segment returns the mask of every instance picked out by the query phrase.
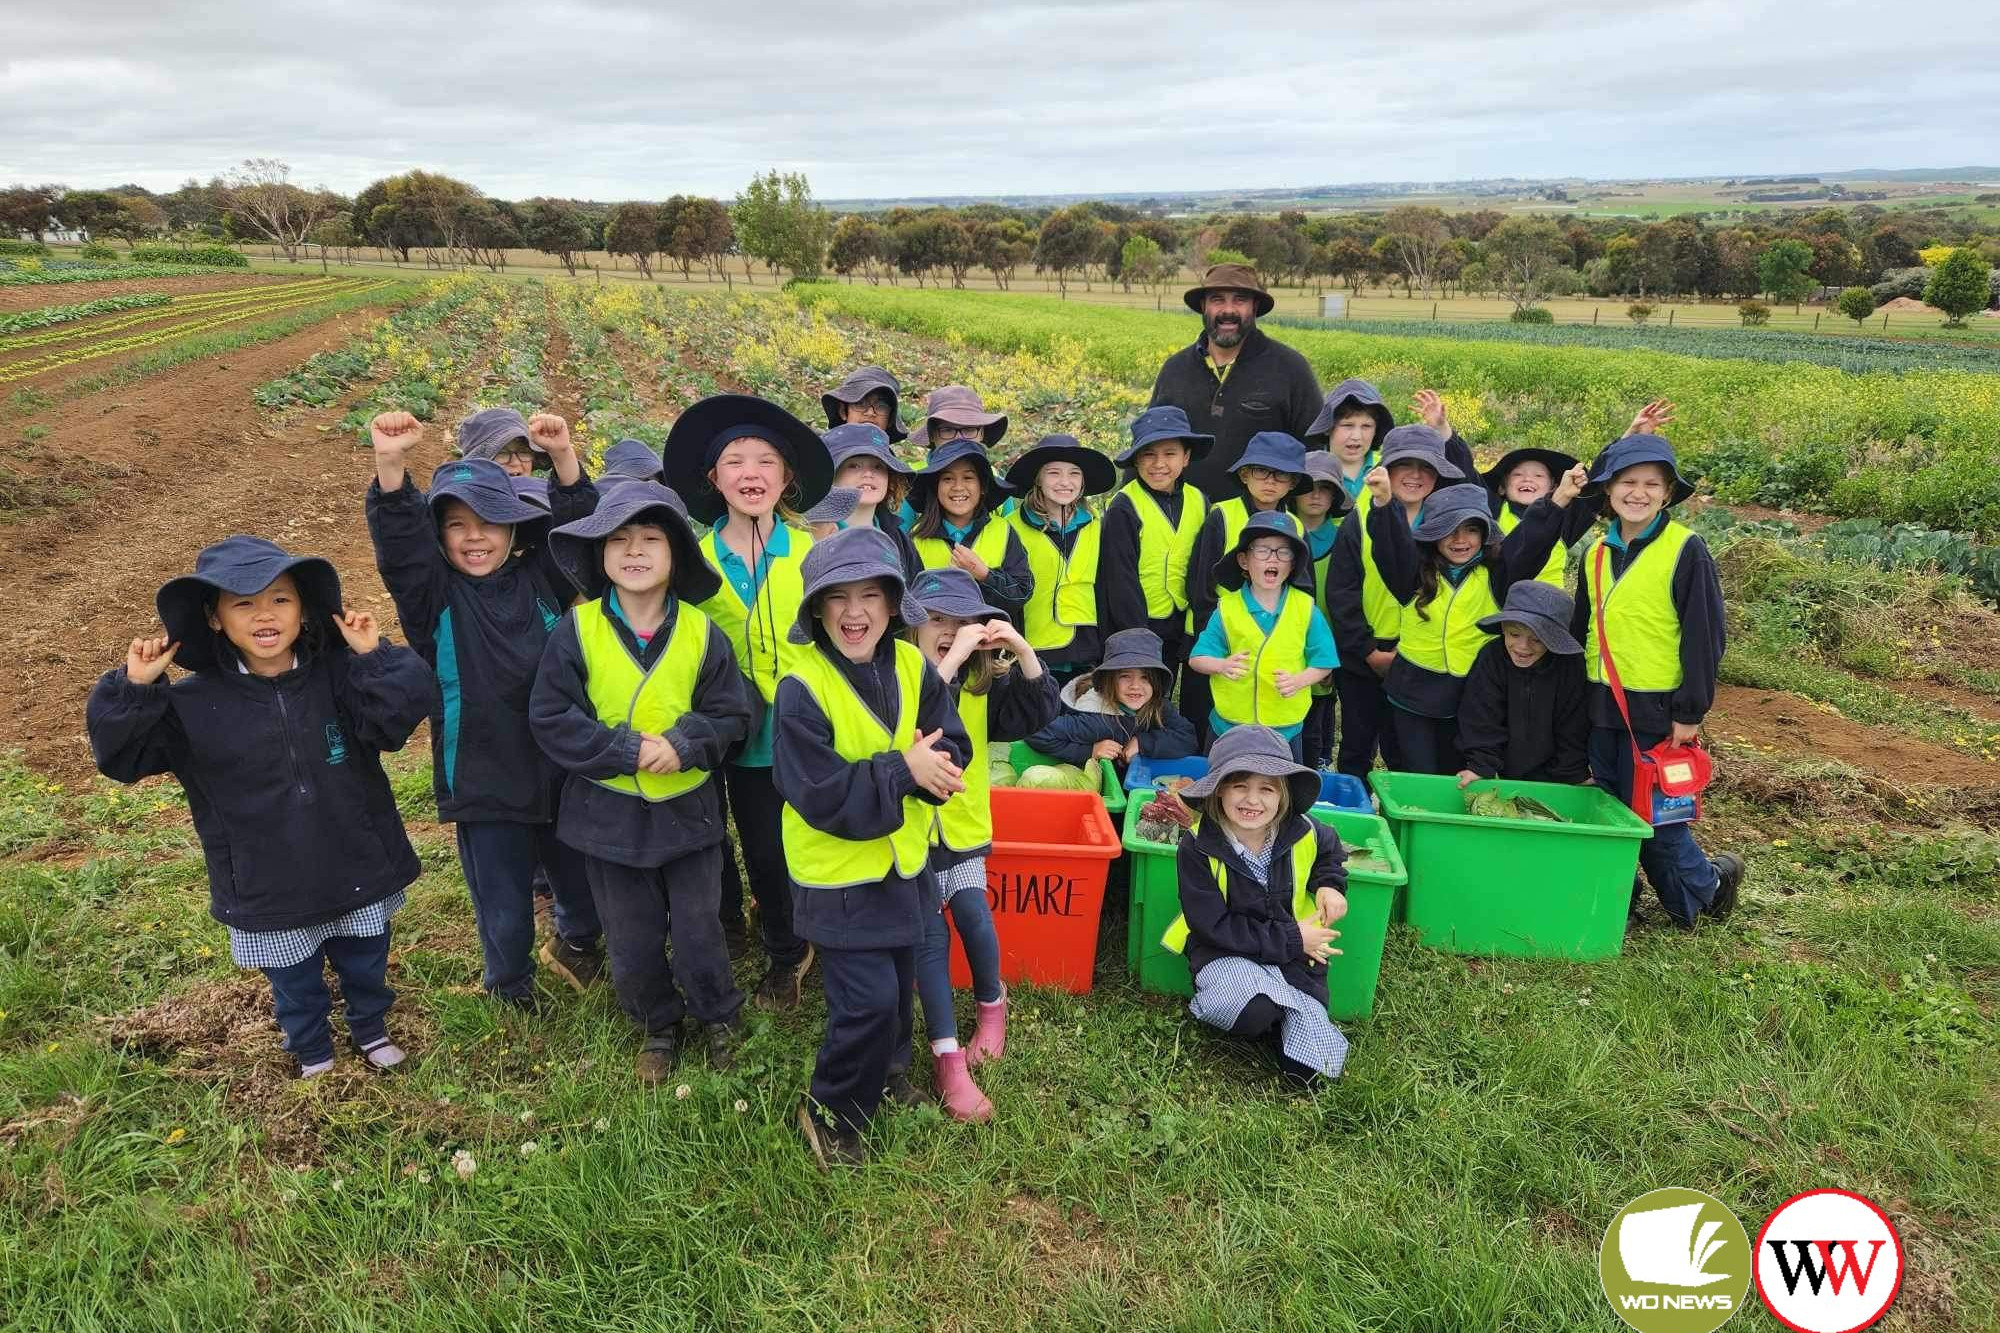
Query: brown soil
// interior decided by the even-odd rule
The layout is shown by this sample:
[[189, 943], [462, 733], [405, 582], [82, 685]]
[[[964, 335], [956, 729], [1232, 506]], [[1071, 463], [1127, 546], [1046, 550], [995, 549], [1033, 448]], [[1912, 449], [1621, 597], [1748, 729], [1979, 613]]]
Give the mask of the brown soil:
[[1699, 498], [1689, 502], [1691, 511], [1698, 512], [1710, 508], [1725, 508], [1740, 519], [1748, 521], [1779, 521], [1791, 523], [1802, 533], [1808, 534], [1839, 520], [1833, 515], [1811, 513], [1746, 504], [1723, 505], [1713, 499]]
[[1912, 679], [1882, 682], [1899, 694], [1912, 696], [1958, 708], [1990, 722], [2000, 723], [2000, 698], [1964, 685], [1932, 679]]
[[1836, 760], [1899, 784], [1968, 787], [2000, 787], [2000, 766], [1892, 730], [1855, 723], [1796, 694], [1722, 685], [1703, 729], [1717, 741], [1769, 745], [1779, 754], [1792, 758], [1822, 758]]
[[54, 305], [78, 304], [103, 297], [141, 292], [166, 292], [176, 296], [243, 287], [289, 282], [291, 276], [262, 273], [243, 273], [145, 279], [128, 279], [61, 284], [0, 287], [0, 313], [11, 313]]
[[1911, 312], [1943, 315], [1944, 312], [1915, 298], [1905, 297], [1897, 297], [1883, 303], [1876, 308], [1878, 312]]

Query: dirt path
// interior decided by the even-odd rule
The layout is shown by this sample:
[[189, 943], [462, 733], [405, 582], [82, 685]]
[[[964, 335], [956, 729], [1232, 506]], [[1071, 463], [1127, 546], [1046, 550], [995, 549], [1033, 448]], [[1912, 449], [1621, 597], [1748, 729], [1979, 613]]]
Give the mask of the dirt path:
[[1780, 756], [1834, 759], [1900, 784], [1970, 787], [2000, 787], [2000, 766], [1896, 731], [1854, 722], [1795, 694], [1722, 685], [1703, 729], [1719, 742], [1740, 741], [1773, 748]]

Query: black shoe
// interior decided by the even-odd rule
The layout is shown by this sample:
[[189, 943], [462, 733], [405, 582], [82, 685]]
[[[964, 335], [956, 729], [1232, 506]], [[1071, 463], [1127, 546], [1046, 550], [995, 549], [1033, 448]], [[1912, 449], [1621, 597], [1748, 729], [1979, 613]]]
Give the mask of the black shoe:
[[738, 1019], [727, 1023], [714, 1023], [705, 1025], [704, 1035], [709, 1065], [714, 1071], [725, 1072], [735, 1069], [737, 1061], [736, 1053], [743, 1036], [742, 1021]]
[[540, 993], [531, 985], [529, 989], [515, 995], [494, 992], [494, 998], [523, 1015], [530, 1017], [539, 1016], [543, 1011], [543, 1002]]
[[861, 1166], [867, 1158], [866, 1144], [858, 1133], [827, 1123], [819, 1117], [809, 1097], [801, 1100], [797, 1109], [797, 1120], [804, 1138], [820, 1170], [824, 1172], [836, 1166]]
[[760, 1007], [771, 1010], [783, 1010], [797, 1007], [801, 1001], [803, 979], [815, 960], [815, 951], [809, 943], [802, 958], [795, 964], [789, 966], [774, 964], [758, 987], [754, 999]]
[[676, 1032], [650, 1035], [635, 1061], [635, 1075], [642, 1084], [652, 1088], [659, 1085], [671, 1071], [679, 1057], [679, 1041]]
[[1714, 897], [1703, 913], [1719, 922], [1726, 921], [1738, 905], [1740, 885], [1747, 868], [1746, 864], [1739, 854], [1724, 851], [1716, 854], [1712, 859], [1718, 872], [1718, 884]]
[[722, 931], [728, 956], [734, 962], [748, 955], [752, 947], [752, 942], [746, 921], [739, 917], [734, 920], [723, 920]]
[[907, 1071], [899, 1071], [889, 1074], [885, 1087], [885, 1097], [905, 1107], [914, 1107], [931, 1104], [933, 1100], [930, 1094], [919, 1088], [913, 1083]]
[[603, 956], [593, 948], [580, 948], [559, 936], [552, 936], [541, 948], [538, 955], [542, 963], [580, 994], [598, 979], [604, 968]]

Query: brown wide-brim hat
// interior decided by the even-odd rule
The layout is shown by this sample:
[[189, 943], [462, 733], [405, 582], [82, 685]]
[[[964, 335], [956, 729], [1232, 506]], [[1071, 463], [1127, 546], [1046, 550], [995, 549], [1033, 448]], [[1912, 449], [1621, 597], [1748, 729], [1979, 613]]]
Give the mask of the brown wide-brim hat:
[[1202, 801], [1232, 777], [1252, 775], [1282, 779], [1289, 785], [1293, 812], [1304, 814], [1318, 800], [1322, 785], [1318, 772], [1293, 761], [1289, 743], [1275, 729], [1253, 724], [1232, 727], [1216, 739], [1210, 747], [1208, 772], [1178, 793], [1190, 805]]
[[1003, 438], [1008, 428], [1008, 419], [1005, 414], [987, 411], [980, 396], [975, 390], [963, 385], [947, 385], [934, 390], [927, 398], [921, 422], [909, 438], [928, 449], [935, 447], [930, 435], [929, 427], [932, 420], [940, 420], [954, 426], [978, 428], [982, 430], [982, 442], [989, 448]]
[[1260, 317], [1270, 312], [1275, 306], [1275, 299], [1269, 294], [1255, 270], [1245, 265], [1230, 263], [1212, 265], [1202, 272], [1200, 284], [1184, 292], [1184, 303], [1197, 314], [1203, 313], [1203, 303], [1206, 293], [1212, 290], [1237, 290], [1247, 292], [1255, 298], [1255, 313]]

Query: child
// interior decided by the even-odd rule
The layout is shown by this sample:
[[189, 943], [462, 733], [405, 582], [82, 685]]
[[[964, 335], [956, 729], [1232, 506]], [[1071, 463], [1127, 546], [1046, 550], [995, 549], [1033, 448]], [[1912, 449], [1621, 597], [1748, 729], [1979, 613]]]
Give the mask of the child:
[[[1221, 561], [1225, 564], [1251, 514], [1279, 511], [1293, 493], [1307, 486], [1304, 446], [1298, 439], [1278, 431], [1257, 433], [1248, 441], [1234, 474], [1244, 494], [1212, 503], [1191, 555], [1186, 593], [1190, 611], [1190, 627], [1196, 631], [1210, 622], [1221, 592], [1210, 574]], [[1210, 710], [1210, 683], [1204, 673], [1192, 672], [1182, 680], [1181, 710], [1200, 727], [1206, 726]], [[1302, 560], [1289, 571], [1292, 585], [1311, 595], [1311, 562]]]
[[835, 427], [821, 436], [834, 467], [833, 484], [854, 489], [858, 493], [854, 510], [839, 526], [874, 526], [887, 533], [897, 545], [909, 578], [921, 567], [914, 548], [895, 512], [907, 491], [911, 470], [891, 449], [888, 435], [872, 424], [854, 423]]
[[1187, 598], [1187, 571], [1197, 537], [1206, 518], [1208, 505], [1201, 492], [1183, 480], [1189, 463], [1208, 454], [1214, 437], [1194, 434], [1184, 410], [1171, 406], [1150, 408], [1131, 423], [1131, 444], [1112, 461], [1130, 471], [1130, 478], [1105, 508], [1100, 551], [1100, 632], [1108, 636], [1127, 629], [1148, 628], [1161, 640], [1163, 660], [1177, 673], [1192, 635]]
[[534, 878], [539, 864], [553, 894], [553, 936], [540, 951], [541, 962], [580, 992], [600, 974], [599, 925], [580, 854], [554, 836], [562, 774], [534, 743], [526, 708], [544, 645], [574, 593], [541, 540], [548, 527], [594, 509], [597, 492], [582, 474], [565, 421], [542, 413], [529, 426], [554, 466], [550, 515], [520, 500], [498, 465], [471, 457], [440, 466], [427, 494], [419, 492], [406, 466], [407, 454], [423, 439], [424, 429], [408, 412], [385, 412], [370, 422], [376, 472], [364, 505], [378, 568], [414, 648], [436, 671], [442, 695], [431, 725], [435, 795], [441, 822], [452, 823], [483, 952], [482, 985], [490, 995], [527, 1011], [536, 1009]]
[[924, 914], [939, 900], [928, 857], [935, 808], [966, 788], [963, 773], [972, 749], [945, 685], [917, 647], [896, 637], [896, 629], [923, 624], [926, 614], [906, 594], [894, 546], [881, 532], [853, 528], [814, 545], [803, 564], [803, 596], [787, 639], [800, 650], [777, 690], [773, 780], [784, 801], [783, 846], [799, 932], [818, 946], [829, 1015], [809, 1093], [798, 1109], [799, 1126], [821, 1167], [865, 1159], [864, 1132], [883, 1096], [892, 1056], [912, 1041], [915, 950], [924, 937]]
[[[169, 771], [182, 783], [210, 870], [210, 915], [229, 928], [232, 960], [264, 971], [271, 984], [276, 1019], [305, 1079], [327, 1073], [335, 1064], [325, 967], [330, 963], [340, 981], [351, 1045], [375, 1070], [393, 1069], [406, 1058], [387, 1033], [386, 1018], [396, 995], [386, 982], [389, 921], [422, 868], [408, 840], [378, 753], [398, 750], [436, 704], [437, 681], [417, 653], [382, 641], [372, 614], [343, 610], [334, 567], [319, 558], [291, 556], [269, 541], [239, 534], [199, 552], [194, 574], [167, 582], [156, 599], [165, 634], [132, 640], [125, 665], [100, 678], [87, 705], [87, 727], [97, 767], [123, 784]], [[168, 684], [163, 673], [177, 658], [190, 674]]]
[[[962, 1051], [959, 1047], [949, 971], [949, 934], [942, 911], [926, 911], [924, 937], [916, 953], [916, 986], [931, 1040], [936, 1096], [953, 1119], [984, 1122], [993, 1109], [968, 1072], [1003, 1054], [1008, 997], [1000, 976], [999, 944], [987, 898], [985, 867], [993, 836], [987, 766], [989, 743], [1023, 739], [1047, 723], [1060, 708], [1054, 681], [1024, 637], [992, 606], [983, 601], [977, 584], [962, 569], [925, 570], [912, 585], [911, 597], [928, 618], [907, 632], [951, 693], [969, 743], [970, 757], [963, 766], [964, 790], [950, 797], [938, 813], [929, 858], [939, 895], [966, 953], [977, 1007], [976, 1034]], [[908, 1079], [912, 1048], [904, 1043], [891, 1061], [888, 1094], [910, 1104], [922, 1099]], [[1013, 666], [1002, 666], [1000, 652], [1013, 654]]]
[[462, 421], [457, 430], [457, 445], [461, 458], [480, 459], [496, 463], [510, 476], [525, 476], [547, 467], [549, 463], [534, 443], [527, 421], [513, 408], [489, 408], [474, 412]]
[[1501, 635], [1481, 649], [1465, 681], [1458, 707], [1459, 786], [1463, 788], [1480, 779], [1500, 778], [1559, 783], [1581, 783], [1589, 781], [1587, 683], [1579, 645], [1566, 627], [1574, 611], [1569, 595], [1537, 578], [1517, 581], [1508, 589], [1502, 610], [1477, 622], [1482, 630]]
[[1068, 435], [1046, 435], [1009, 467], [1006, 487], [1020, 497], [1020, 505], [1008, 521], [1026, 552], [1033, 587], [1024, 609], [1024, 635], [1059, 681], [1067, 683], [1094, 664], [1100, 655], [1097, 582], [1101, 556], [1102, 527], [1084, 502], [1086, 497], [1110, 490], [1116, 479], [1111, 460]]
[[1586, 477], [1580, 467], [1566, 473], [1552, 498], [1534, 505], [1513, 536], [1503, 540], [1495, 529], [1487, 491], [1475, 483], [1456, 484], [1430, 494], [1413, 529], [1392, 498], [1394, 482], [1381, 466], [1370, 473], [1371, 508], [1368, 523], [1374, 561], [1386, 587], [1401, 605], [1396, 654], [1384, 680], [1391, 727], [1406, 771], [1455, 774], [1461, 766], [1457, 745], [1457, 710], [1465, 676], [1493, 634], [1480, 623], [1496, 612], [1514, 581], [1533, 577], [1557, 542], [1567, 506], [1580, 491]]
[[723, 821], [714, 773], [749, 732], [754, 706], [726, 636], [698, 608], [719, 591], [720, 577], [701, 559], [695, 538], [664, 486], [637, 479], [615, 489], [594, 512], [551, 533], [554, 557], [586, 600], [569, 610], [548, 641], [530, 703], [535, 740], [567, 775], [558, 832], [564, 842], [581, 852], [605, 936], [619, 1004], [643, 1036], [634, 1072], [649, 1087], [662, 1081], [677, 1058], [682, 1017], [689, 1012], [702, 1025], [711, 1067], [733, 1067], [743, 998], [733, 979], [719, 918]]
[[853, 372], [832, 390], [822, 395], [821, 400], [829, 429], [852, 423], [871, 425], [884, 432], [892, 443], [906, 439], [907, 433], [900, 425], [899, 382], [888, 371], [878, 366], [866, 365]]
[[[1493, 496], [1493, 506], [1502, 535], [1510, 535], [1532, 503], [1554, 490], [1559, 477], [1578, 464], [1576, 458], [1558, 451], [1534, 448], [1519, 448], [1509, 452], [1481, 476]], [[1566, 588], [1568, 550], [1590, 530], [1598, 517], [1598, 505], [1592, 500], [1580, 498], [1569, 506], [1559, 545], [1535, 577], [1558, 588]], [[1673, 403], [1663, 399], [1647, 403], [1635, 417], [1626, 435], [1653, 434], [1673, 420]]]
[[1201, 810], [1195, 829], [1178, 846], [1176, 867], [1182, 913], [1162, 939], [1168, 949], [1186, 954], [1195, 989], [1189, 1012], [1198, 1019], [1239, 1038], [1272, 1040], [1283, 1073], [1304, 1083], [1338, 1078], [1346, 1059], [1347, 1041], [1328, 1017], [1327, 964], [1340, 933], [1331, 927], [1346, 914], [1344, 851], [1334, 830], [1306, 815], [1320, 788], [1319, 775], [1289, 760], [1285, 739], [1267, 727], [1244, 725], [1216, 740], [1208, 773], [1180, 793]]
[[1337, 467], [1337, 481], [1347, 499], [1341, 511], [1352, 509], [1365, 492], [1365, 474], [1377, 463], [1378, 450], [1395, 423], [1376, 386], [1365, 380], [1351, 378], [1342, 382], [1326, 395], [1320, 412], [1302, 438], [1309, 449], [1325, 449]]
[[[1383, 679], [1394, 659], [1401, 618], [1401, 605], [1384, 583], [1374, 560], [1368, 526], [1369, 507], [1363, 504], [1344, 517], [1327, 562], [1323, 600], [1343, 665], [1334, 677], [1340, 723], [1336, 770], [1365, 781], [1378, 748], [1389, 769], [1405, 767], [1394, 733], [1388, 726]], [[1405, 525], [1414, 523], [1440, 479], [1457, 481], [1467, 475], [1446, 457], [1443, 437], [1426, 425], [1393, 428], [1383, 442], [1378, 465], [1389, 477], [1397, 504], [1390, 512], [1401, 515]]]
[[1302, 729], [1311, 704], [1311, 687], [1331, 674], [1340, 662], [1331, 631], [1311, 594], [1292, 585], [1296, 570], [1309, 564], [1307, 548], [1289, 514], [1277, 512], [1255, 514], [1243, 527], [1233, 550], [1217, 561], [1212, 576], [1223, 593], [1187, 660], [1190, 672], [1220, 678], [1213, 688], [1213, 707], [1207, 720], [1212, 735], [1220, 736], [1233, 727], [1253, 724], [1273, 728], [1290, 746], [1295, 759], [1302, 750]]
[[922, 569], [963, 568], [982, 585], [982, 592], [1019, 625], [1034, 585], [1025, 548], [1010, 524], [993, 516], [1002, 494], [985, 447], [973, 440], [955, 439], [934, 448], [929, 462], [913, 479], [910, 500], [919, 513], [910, 535]]
[[[757, 907], [767, 970], [754, 995], [758, 1005], [776, 1010], [796, 1007], [814, 951], [793, 929], [780, 824], [782, 804], [772, 783], [773, 718], [770, 709], [779, 681], [800, 651], [785, 638], [803, 596], [803, 563], [814, 542], [808, 532], [785, 521], [822, 499], [830, 485], [832, 462], [819, 436], [778, 404], [744, 395], [724, 394], [702, 399], [684, 412], [671, 429], [663, 455], [664, 474], [689, 504], [691, 516], [715, 525], [699, 545], [706, 562], [721, 576], [720, 588], [699, 607], [729, 637], [740, 670], [763, 701], [750, 737], [724, 770], [727, 804], [735, 819], [736, 841]], [[726, 937], [744, 938], [743, 886], [732, 861], [724, 866], [720, 912]]]
[[[1308, 486], [1294, 494], [1290, 505], [1301, 526], [1311, 564], [1314, 600], [1331, 624], [1326, 594], [1328, 570], [1341, 516], [1346, 512], [1350, 499], [1344, 487], [1340, 461], [1324, 450], [1311, 449], [1304, 455]], [[1302, 732], [1303, 762], [1315, 769], [1326, 769], [1332, 759], [1336, 718], [1336, 683], [1332, 677], [1313, 686], [1313, 701]]]
[[1065, 710], [1028, 740], [1033, 749], [1063, 762], [1081, 765], [1093, 757], [1123, 766], [1142, 754], [1154, 760], [1184, 759], [1198, 753], [1197, 731], [1175, 708], [1170, 697], [1173, 673], [1163, 658], [1158, 636], [1148, 629], [1123, 630], [1106, 637], [1102, 659], [1088, 675], [1075, 678], [1060, 693]]
[[[1604, 534], [1584, 550], [1582, 580], [1572, 623], [1590, 680], [1590, 765], [1596, 782], [1630, 802], [1634, 743], [1643, 752], [1670, 738], [1676, 745], [1698, 744], [1700, 723], [1712, 704], [1725, 640], [1725, 614], [1717, 571], [1703, 539], [1673, 520], [1668, 511], [1694, 492], [1678, 472], [1673, 447], [1661, 436], [1643, 434], [1624, 437], [1599, 455], [1589, 481], [1591, 496], [1600, 498], [1608, 522]], [[1690, 930], [1700, 915], [1724, 921], [1734, 910], [1745, 865], [1735, 853], [1703, 854], [1686, 822], [1659, 826], [1641, 846], [1640, 862], [1662, 905], [1676, 924]], [[1630, 715], [1629, 726], [1609, 685], [1604, 660], [1614, 663]]]

